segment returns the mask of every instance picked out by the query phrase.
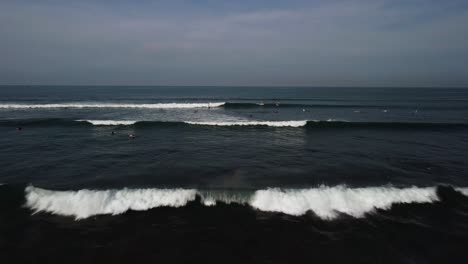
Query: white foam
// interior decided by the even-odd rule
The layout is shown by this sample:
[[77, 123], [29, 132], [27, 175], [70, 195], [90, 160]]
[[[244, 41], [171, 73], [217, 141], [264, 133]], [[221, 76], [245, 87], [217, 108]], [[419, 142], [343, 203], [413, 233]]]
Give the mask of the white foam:
[[111, 190], [98, 191], [94, 190], [64, 191], [52, 191], [30, 186], [26, 188], [26, 206], [32, 209], [36, 212], [42, 211], [67, 216], [73, 216], [77, 219], [87, 218], [94, 215], [105, 214], [110, 214], [115, 215], [123, 213], [129, 210], [147, 210], [152, 208], [165, 206], [178, 207], [186, 205], [189, 201], [193, 201], [196, 196], [196, 190], [184, 189], [133, 189]]
[[312, 211], [321, 218], [326, 219], [334, 219], [341, 213], [356, 217], [362, 217], [367, 213], [377, 209], [389, 209], [393, 204], [400, 203], [430, 203], [438, 200], [435, 187], [427, 188], [420, 188], [414, 187], [401, 189], [389, 187], [348, 188], [344, 186], [336, 187], [323, 187], [310, 189], [296, 190], [285, 190], [275, 189], [261, 190], [256, 192], [250, 201], [250, 205], [255, 208], [262, 211], [277, 212], [298, 216], [304, 214], [308, 211]]
[[250, 196], [249, 194], [240, 192], [238, 193], [230, 191], [212, 191], [206, 192], [198, 192], [201, 197], [201, 199], [202, 203], [206, 206], [213, 206], [217, 204], [217, 202], [221, 202], [227, 204], [235, 203], [236, 204], [248, 204], [249, 202]]
[[468, 196], [468, 187], [459, 187], [454, 189], [459, 192], [460, 192], [466, 196]]
[[[311, 211], [321, 218], [327, 220], [335, 219], [341, 214], [346, 214], [353, 217], [360, 218], [377, 209], [390, 209], [393, 204], [422, 203], [431, 203], [439, 200], [436, 187], [427, 187], [423, 188], [415, 187], [404, 188], [384, 187], [351, 188], [344, 186], [327, 187], [323, 186], [317, 188], [301, 189], [267, 189], [250, 192], [199, 191], [192, 189], [138, 189], [104, 190], [54, 191], [28, 186], [26, 190], [26, 206], [37, 212], [47, 212], [67, 216], [73, 216], [77, 219], [83, 219], [94, 215], [107, 214], [117, 215], [130, 210], [147, 210], [153, 208], [165, 206], [170, 207], [179, 207], [184, 206], [189, 202], [195, 200], [198, 194], [201, 198], [201, 203], [206, 206], [215, 206], [217, 202], [243, 204], [248, 205], [261, 211], [272, 212], [279, 212], [290, 215], [299, 216]], [[468, 196], [468, 188], [464, 187], [453, 188]]]
[[282, 127], [301, 127], [306, 125], [308, 121], [304, 120], [300, 120], [302, 121], [224, 121], [214, 122], [216, 121], [205, 122], [185, 121], [185, 123], [195, 125], [218, 126], [259, 126]]
[[139, 121], [123, 120], [77, 120], [75, 121], [81, 122], [85, 122], [90, 123], [97, 126], [109, 126], [126, 125], [132, 125]]
[[223, 106], [226, 102], [217, 102], [213, 103], [166, 103], [144, 104], [117, 103], [71, 103], [49, 104], [0, 104], [0, 108], [9, 109], [17, 109], [58, 108], [139, 108], [160, 109], [199, 108], [203, 108], [218, 107]]
[[203, 199], [203, 204], [206, 206], [215, 206], [216, 204], [216, 200], [214, 200], [214, 199], [210, 197], [210, 198]]

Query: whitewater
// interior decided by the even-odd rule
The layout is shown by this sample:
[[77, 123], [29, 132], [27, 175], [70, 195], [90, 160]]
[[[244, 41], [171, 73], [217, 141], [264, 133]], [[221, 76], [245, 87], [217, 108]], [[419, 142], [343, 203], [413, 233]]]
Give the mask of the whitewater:
[[185, 123], [193, 125], [212, 126], [259, 126], [282, 127], [301, 127], [306, 125], [307, 124], [307, 120], [302, 120], [298, 121], [210, 121], [206, 122], [190, 121], [185, 121]]
[[75, 120], [78, 122], [84, 122], [89, 123], [96, 126], [111, 126], [128, 125], [132, 125], [138, 122], [139, 121], [125, 120]]
[[[258, 126], [281, 127], [302, 127], [306, 125], [308, 121], [306, 120], [299, 121], [185, 121], [181, 122], [187, 124], [191, 125], [210, 126]], [[174, 123], [179, 123], [179, 122], [161, 121], [130, 120], [74, 120], [80, 122], [84, 122], [89, 123], [96, 126], [108, 126], [133, 125], [140, 122], [151, 122]]]
[[119, 103], [70, 103], [48, 104], [0, 104], [0, 109], [31, 109], [56, 108], [137, 108], [160, 109], [174, 109], [197, 108], [205, 108], [218, 107], [223, 106], [225, 102], [212, 102], [207, 103], [165, 103], [143, 104]]
[[[195, 189], [150, 189], [90, 190], [85, 189], [74, 191], [57, 191], [44, 189], [32, 186], [28, 186], [25, 190], [26, 196], [26, 206], [35, 212], [45, 212], [65, 216], [72, 216], [80, 220], [94, 215], [109, 214], [114, 215], [121, 214], [129, 210], [141, 211], [159, 207], [181, 207], [192, 201], [195, 201], [197, 196], [201, 197], [201, 203], [206, 206], [214, 206], [218, 202], [229, 204], [233, 203], [247, 205], [258, 210], [268, 212], [278, 212], [299, 217], [310, 211], [322, 219], [327, 220], [336, 219], [341, 213], [357, 218], [361, 218], [377, 209], [385, 210], [396, 204], [423, 203], [431, 203], [439, 201], [437, 193], [437, 187], [409, 187], [405, 188], [387, 187], [374, 187], [352, 188], [340, 185], [331, 187], [327, 186], [320, 186], [316, 188], [300, 189], [287, 189], [271, 188], [253, 191], [249, 193], [221, 192], [200, 191]], [[468, 196], [468, 188], [457, 186], [456, 191]]]

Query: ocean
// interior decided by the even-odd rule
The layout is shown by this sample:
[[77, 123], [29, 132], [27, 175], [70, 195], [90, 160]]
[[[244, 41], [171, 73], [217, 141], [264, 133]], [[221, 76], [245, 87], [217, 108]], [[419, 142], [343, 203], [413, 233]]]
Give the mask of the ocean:
[[155, 263], [462, 263], [468, 258], [468, 89], [434, 88], [357, 88], [241, 87], [0, 86], [0, 248], [2, 263], [128, 263], [140, 261]]

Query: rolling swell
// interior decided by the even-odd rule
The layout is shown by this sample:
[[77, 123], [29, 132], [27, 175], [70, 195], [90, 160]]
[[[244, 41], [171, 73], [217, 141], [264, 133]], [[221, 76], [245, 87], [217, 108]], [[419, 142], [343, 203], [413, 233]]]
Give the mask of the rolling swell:
[[[238, 109], [267, 108], [299, 108], [303, 109], [314, 108], [337, 108], [366, 109], [385, 109], [389, 108], [394, 109], [402, 109], [415, 110], [415, 105], [405, 105], [383, 104], [358, 104], [346, 103], [342, 104], [324, 103], [282, 103], [282, 101], [277, 102], [279, 103], [273, 102], [264, 103], [258, 102], [254, 103], [240, 102], [229, 102], [225, 103], [222, 107], [229, 109]], [[419, 107], [421, 109], [430, 110], [459, 110], [468, 109], [468, 107], [464, 106], [456, 106], [452, 105], [448, 106], [432, 105], [426, 105]]]
[[434, 123], [412, 122], [359, 122], [337, 121], [310, 121], [307, 123], [307, 127], [314, 128], [335, 128], [350, 129], [354, 128], [373, 129], [419, 129], [423, 130], [428, 129], [463, 129], [468, 128], [468, 124], [462, 123]]
[[389, 186], [381, 187], [373, 187], [351, 188], [341, 185], [332, 187], [326, 186], [304, 189], [284, 189], [272, 188], [247, 192], [225, 191], [201, 191], [194, 189], [158, 189], [154, 188], [140, 189], [100, 190], [54, 191], [28, 186], [25, 190], [26, 207], [30, 208], [34, 213], [45, 212], [63, 216], [71, 216], [78, 220], [97, 215], [107, 214], [116, 215], [130, 211], [143, 211], [160, 207], [185, 207], [188, 203], [198, 201], [205, 206], [214, 206], [218, 203], [228, 204], [237, 204], [250, 207], [256, 210], [267, 212], [276, 212], [298, 217], [312, 211], [318, 217], [324, 220], [333, 220], [344, 214], [356, 218], [361, 218], [378, 209], [387, 210], [396, 204], [428, 204], [438, 202], [447, 195], [445, 189], [458, 192], [458, 195], [467, 195], [467, 187], [414, 187], [398, 188]]
[[390, 103], [386, 104], [346, 103], [298, 103], [284, 102], [289, 100], [280, 100], [271, 102], [263, 102], [259, 100], [256, 102], [177, 102], [151, 103], [119, 103], [97, 102], [85, 102], [55, 103], [32, 104], [24, 103], [0, 103], [0, 109], [19, 110], [54, 109], [84, 109], [88, 108], [95, 109], [182, 109], [205, 108], [245, 109], [260, 108], [297, 108], [301, 109], [316, 108], [340, 108], [363, 109], [406, 109], [414, 111], [415, 109], [436, 110], [463, 110], [468, 109], [468, 106], [452, 105], [421, 105], [417, 107], [415, 105], [395, 104]]
[[21, 126], [42, 127], [54, 126], [67, 127], [75, 127], [86, 126], [90, 127], [95, 126], [127, 126], [152, 127], [171, 126], [184, 125], [184, 122], [176, 122], [154, 121], [147, 121], [125, 120], [91, 120], [54, 118], [39, 118], [35, 119], [22, 119], [0, 120], [0, 126], [9, 127]]
[[59, 118], [32, 118], [30, 119], [12, 119], [0, 120], [0, 126], [8, 127], [21, 126], [74, 126], [91, 125], [90, 123], [82, 122], [76, 122], [76, 120]]
[[385, 108], [389, 106], [377, 105], [371, 105], [349, 104], [312, 104], [290, 103], [245, 103], [229, 102], [224, 104], [224, 108], [234, 109], [251, 108]]
[[300, 120], [278, 121], [247, 120], [237, 121], [149, 121], [127, 120], [82, 120], [51, 118], [40, 118], [38, 119], [20, 119], [0, 120], [0, 126], [8, 127], [23, 126], [71, 126], [131, 126], [143, 128], [146, 127], [172, 127], [176, 126], [195, 127], [288, 127], [314, 129], [382, 129], [416, 129], [420, 130], [441, 129], [468, 129], [468, 123], [434, 123], [412, 122], [355, 122], [332, 120]]

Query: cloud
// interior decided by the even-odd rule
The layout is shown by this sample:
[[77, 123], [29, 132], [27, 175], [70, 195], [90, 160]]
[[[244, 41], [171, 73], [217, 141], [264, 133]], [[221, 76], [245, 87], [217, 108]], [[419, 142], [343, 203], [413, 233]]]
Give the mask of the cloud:
[[251, 5], [241, 2], [242, 7], [227, 9], [218, 6], [209, 12], [210, 3], [204, 8], [193, 5], [182, 6], [149, 5], [140, 6], [124, 1], [117, 7], [91, 2], [73, 5], [62, 1], [45, 4], [33, 2], [12, 2], [0, 3], [0, 51], [0, 83], [79, 84], [245, 85], [321, 85], [436, 86], [441, 85], [468, 86], [468, 67], [463, 64], [468, 58], [468, 31], [465, 26], [468, 22], [468, 10], [459, 0], [445, 5], [438, 1], [404, 1], [400, 3], [388, 0], [374, 1], [338, 1], [296, 2], [292, 5]]

